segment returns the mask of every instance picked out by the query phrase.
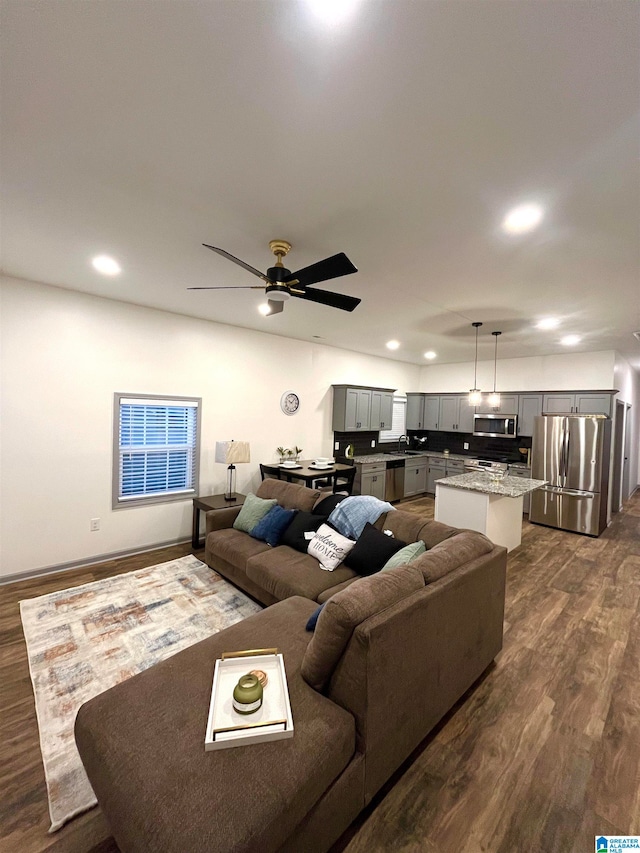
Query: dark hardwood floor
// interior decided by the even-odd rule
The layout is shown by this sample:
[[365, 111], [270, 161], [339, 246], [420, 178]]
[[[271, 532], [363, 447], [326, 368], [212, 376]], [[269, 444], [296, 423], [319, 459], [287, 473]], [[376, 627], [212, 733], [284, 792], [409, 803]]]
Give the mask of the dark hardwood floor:
[[[632, 498], [601, 537], [594, 539], [524, 523], [522, 545], [509, 556], [504, 646], [495, 663], [395, 775], [334, 847], [334, 853], [368, 853], [392, 850], [407, 853], [522, 853], [541, 850], [557, 853], [585, 853], [594, 849], [595, 834], [640, 834], [640, 491]], [[53, 835], [48, 835], [48, 808], [33, 699], [17, 602], [22, 598], [39, 595], [195, 552], [185, 545], [0, 587], [1, 684], [0, 791], [0, 852], [31, 853], [48, 850], [64, 853], [115, 853], [117, 849], [98, 807], [80, 816]], [[433, 499], [425, 498], [402, 502], [401, 508], [433, 514]]]

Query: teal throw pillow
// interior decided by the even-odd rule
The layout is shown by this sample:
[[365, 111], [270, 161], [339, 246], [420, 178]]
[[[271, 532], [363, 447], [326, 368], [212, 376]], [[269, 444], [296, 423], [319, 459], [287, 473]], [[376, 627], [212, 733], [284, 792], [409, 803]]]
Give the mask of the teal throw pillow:
[[409, 563], [426, 551], [425, 542], [421, 541], [407, 545], [397, 552], [386, 562], [381, 571], [388, 570]]
[[297, 510], [288, 510], [278, 505], [271, 508], [269, 511], [249, 533], [252, 537], [265, 542], [272, 547], [277, 546], [282, 535], [293, 519]]
[[258, 523], [269, 511], [273, 507], [277, 504], [277, 500], [273, 499], [262, 499], [251, 493], [246, 496], [243, 506], [233, 524], [234, 528], [249, 534]]

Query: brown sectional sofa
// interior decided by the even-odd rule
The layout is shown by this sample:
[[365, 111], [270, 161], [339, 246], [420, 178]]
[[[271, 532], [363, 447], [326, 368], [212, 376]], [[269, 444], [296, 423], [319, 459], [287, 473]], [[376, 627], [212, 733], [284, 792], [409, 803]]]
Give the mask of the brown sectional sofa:
[[[82, 705], [76, 721], [76, 742], [99, 802], [123, 853], [159, 850], [168, 853], [279, 851], [313, 853], [327, 850], [398, 767], [489, 665], [502, 646], [506, 552], [475, 531], [460, 531], [400, 510], [386, 514], [376, 524], [408, 542], [422, 538], [430, 549], [411, 564], [360, 579], [343, 566], [332, 573], [321, 570], [314, 559], [282, 546], [271, 548], [230, 527], [238, 510], [228, 509], [207, 515], [206, 563], [270, 607], [185, 650]], [[277, 647], [284, 655], [295, 726], [293, 739], [207, 753], [203, 745], [214, 661], [226, 650]], [[320, 493], [276, 480], [265, 480], [257, 496], [274, 497], [286, 508], [312, 509]], [[314, 635], [304, 631], [308, 616], [326, 599]]]

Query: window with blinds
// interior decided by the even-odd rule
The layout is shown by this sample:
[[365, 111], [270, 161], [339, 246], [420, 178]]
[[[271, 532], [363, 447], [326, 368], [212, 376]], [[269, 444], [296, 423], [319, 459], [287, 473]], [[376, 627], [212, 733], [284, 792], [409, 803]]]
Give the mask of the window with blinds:
[[380, 431], [379, 436], [379, 442], [385, 442], [398, 441], [401, 435], [406, 433], [406, 396], [394, 396], [393, 400], [392, 419], [392, 424], [389, 430]]
[[134, 396], [115, 394], [114, 451], [114, 507], [181, 499], [197, 494], [198, 485], [201, 399]]

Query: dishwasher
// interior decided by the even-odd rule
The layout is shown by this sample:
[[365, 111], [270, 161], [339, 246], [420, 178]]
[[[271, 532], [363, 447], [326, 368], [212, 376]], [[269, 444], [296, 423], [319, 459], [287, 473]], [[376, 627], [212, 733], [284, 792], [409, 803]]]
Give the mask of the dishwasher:
[[405, 459], [399, 459], [395, 460], [388, 460], [386, 464], [385, 485], [385, 501], [390, 502], [399, 500], [404, 497], [405, 475]]

